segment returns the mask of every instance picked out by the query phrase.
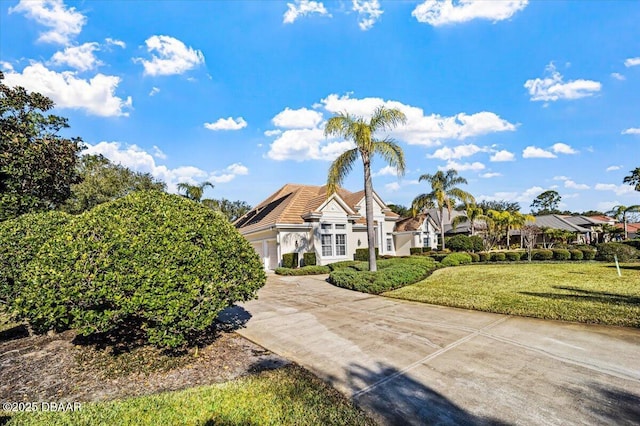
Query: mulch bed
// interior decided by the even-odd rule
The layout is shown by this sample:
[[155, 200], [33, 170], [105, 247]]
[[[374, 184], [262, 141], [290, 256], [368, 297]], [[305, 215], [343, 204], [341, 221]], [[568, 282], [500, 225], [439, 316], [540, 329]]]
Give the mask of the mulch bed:
[[39, 336], [28, 336], [23, 326], [0, 332], [0, 402], [81, 402], [102, 401], [176, 390], [228, 381], [241, 376], [290, 364], [287, 360], [274, 354], [230, 331], [219, 331], [216, 338], [197, 350], [193, 349], [179, 355], [168, 355], [157, 349], [146, 346], [140, 346], [115, 354], [112, 347], [79, 340], [73, 331]]

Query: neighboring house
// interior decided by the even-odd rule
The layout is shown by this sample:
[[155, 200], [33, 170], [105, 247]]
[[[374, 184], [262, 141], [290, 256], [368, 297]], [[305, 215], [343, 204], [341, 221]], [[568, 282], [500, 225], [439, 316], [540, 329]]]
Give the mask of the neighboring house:
[[[327, 198], [326, 186], [317, 186], [294, 184], [286, 184], [234, 223], [239, 232], [248, 239], [262, 259], [266, 269], [274, 269], [279, 266], [284, 253], [299, 253], [300, 261], [304, 252], [315, 252], [317, 264], [324, 265], [343, 260], [353, 260], [356, 248], [367, 248], [367, 240], [364, 191], [353, 193], [341, 188]], [[395, 223], [400, 216], [390, 211], [378, 195], [374, 193], [373, 217], [375, 226], [376, 245], [380, 255], [396, 255], [396, 251], [393, 233]]]
[[[573, 220], [574, 216], [566, 216], [555, 214], [545, 215], [535, 216], [535, 222], [527, 222], [527, 225], [535, 225], [543, 230], [550, 229], [555, 229], [569, 232], [573, 234], [573, 238], [569, 243], [590, 244], [592, 241], [597, 241], [597, 231], [593, 231], [588, 227], [583, 226], [572, 223], [574, 221], [580, 223], [585, 223], [583, 219]], [[536, 244], [539, 245], [545, 245], [549, 243], [549, 239], [543, 232], [537, 235]], [[520, 232], [516, 229], [512, 234], [517, 236]]]
[[428, 247], [432, 249], [436, 249], [438, 245], [439, 232], [439, 228], [436, 222], [427, 214], [422, 213], [412, 217], [400, 219], [396, 222], [394, 235], [395, 239], [395, 244], [397, 255], [410, 255], [410, 248], [417, 247]]
[[[640, 223], [627, 223], [627, 234], [629, 239], [638, 238], [640, 238]], [[617, 228], [624, 229], [624, 224], [620, 223], [616, 223], [615, 225]]]
[[589, 230], [589, 234], [585, 239], [591, 243], [605, 242], [605, 235], [603, 225], [607, 225], [611, 223], [606, 220], [602, 220], [598, 218], [578, 215], [574, 216], [563, 216], [564, 219], [572, 224]]

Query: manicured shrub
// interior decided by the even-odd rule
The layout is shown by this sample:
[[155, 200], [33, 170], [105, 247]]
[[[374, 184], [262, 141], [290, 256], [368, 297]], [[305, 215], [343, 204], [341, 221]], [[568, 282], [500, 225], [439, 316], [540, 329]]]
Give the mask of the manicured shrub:
[[254, 298], [258, 289], [265, 284], [266, 277], [261, 260], [248, 242], [223, 215], [182, 197], [154, 191], [132, 193], [115, 201], [103, 204], [75, 218], [44, 244], [38, 255], [26, 268], [22, 291], [16, 300], [19, 316], [30, 323], [35, 331], [77, 329], [81, 335], [101, 333], [122, 338], [134, 330], [144, 334], [141, 338], [159, 347], [174, 348], [184, 345], [212, 324], [221, 310], [237, 302]]
[[314, 275], [329, 274], [331, 271], [328, 266], [311, 265], [309, 266], [304, 266], [300, 268], [290, 269], [292, 268], [276, 268], [275, 273], [279, 275], [292, 276]]
[[281, 263], [283, 268], [294, 268], [298, 267], [298, 253], [287, 253], [282, 255], [282, 261]]
[[62, 227], [72, 219], [71, 215], [57, 211], [25, 214], [14, 219], [0, 222], [0, 308], [9, 310], [16, 296], [15, 282], [19, 281], [25, 267], [37, 254], [42, 245], [48, 240]]
[[469, 237], [469, 241], [471, 245], [471, 250], [474, 252], [481, 252], [484, 248], [484, 244], [483, 239], [479, 236], [475, 235]]
[[593, 260], [595, 259], [596, 251], [593, 249], [587, 248], [583, 248], [579, 250], [581, 250], [583, 254], [583, 259], [586, 260]]
[[640, 252], [631, 246], [620, 243], [613, 242], [596, 244], [597, 251], [595, 256], [595, 260], [611, 262], [614, 261], [614, 256], [617, 256], [618, 261], [623, 262], [638, 258], [640, 256]]
[[303, 254], [303, 258], [304, 266], [313, 266], [317, 264], [316, 253], [314, 252], [306, 252]]
[[571, 258], [571, 260], [576, 260], [574, 261], [582, 260], [584, 256], [582, 251], [578, 249], [573, 249], [569, 250]]
[[[368, 261], [369, 259], [369, 249], [367, 248], [358, 248], [360, 249], [356, 249], [354, 256], [354, 260], [359, 261]], [[379, 252], [378, 248], [375, 248], [375, 253], [377, 259], [379, 256]]]
[[419, 255], [423, 253], [423, 248], [421, 247], [411, 247], [410, 250], [410, 255]]
[[635, 238], [637, 239], [631, 239], [623, 241], [622, 242], [622, 243], [630, 246], [638, 250], [640, 250], [640, 238]]
[[468, 264], [472, 262], [471, 256], [467, 253], [453, 253], [446, 256], [440, 263], [444, 266], [457, 266], [463, 264]]
[[361, 262], [348, 260], [346, 261], [341, 261], [333, 263], [326, 265], [329, 267], [330, 271], [333, 271], [339, 269], [352, 267]]
[[517, 261], [521, 260], [523, 254], [525, 254], [525, 252], [515, 251], [509, 251], [504, 253], [505, 255], [506, 260], [511, 261]]
[[469, 242], [469, 237], [465, 235], [460, 234], [449, 238], [446, 241], [446, 247], [451, 250], [455, 252], [459, 252], [464, 251], [464, 252], [472, 250], [472, 245], [470, 241]]
[[559, 248], [557, 248], [552, 250], [553, 254], [553, 258], [554, 260], [565, 261], [570, 259], [571, 255], [569, 251], [565, 249]]
[[444, 253], [432, 252], [428, 254], [428, 257], [430, 257], [434, 259], [435, 261], [440, 262], [447, 256], [450, 254], [448, 253]]
[[480, 262], [486, 262], [490, 260], [491, 257], [489, 252], [480, 252], [479, 254], [478, 252]]
[[480, 257], [479, 254], [471, 252], [469, 253], [468, 253], [474, 263], [480, 261]]
[[535, 260], [552, 260], [553, 258], [553, 251], [545, 249], [537, 249], [532, 251], [532, 259]]
[[490, 254], [492, 255], [491, 256], [490, 260], [494, 262], [501, 261], [505, 261], [506, 259], [506, 257], [505, 252], [494, 252]]
[[421, 257], [416, 256], [407, 258], [400, 258], [378, 261], [378, 271], [372, 272], [365, 270], [358, 271], [352, 267], [335, 269], [330, 275], [328, 281], [337, 286], [366, 293], [377, 294], [405, 286], [419, 281], [427, 277], [435, 268], [435, 262], [428, 257]]

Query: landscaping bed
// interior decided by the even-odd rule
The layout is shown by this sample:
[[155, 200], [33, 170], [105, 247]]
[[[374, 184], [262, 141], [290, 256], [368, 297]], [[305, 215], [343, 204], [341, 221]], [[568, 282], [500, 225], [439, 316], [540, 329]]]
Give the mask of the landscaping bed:
[[614, 264], [597, 262], [547, 263], [527, 263], [512, 264], [478, 264], [440, 269], [419, 283], [384, 293], [385, 296], [448, 306], [506, 314], [551, 319], [634, 327], [640, 327], [640, 263], [621, 264], [622, 277], [618, 277]]

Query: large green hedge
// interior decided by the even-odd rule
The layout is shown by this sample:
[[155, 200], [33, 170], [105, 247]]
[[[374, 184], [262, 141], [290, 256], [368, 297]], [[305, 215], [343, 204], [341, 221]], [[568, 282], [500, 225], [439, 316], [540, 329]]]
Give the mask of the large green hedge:
[[188, 339], [212, 324], [221, 310], [237, 302], [252, 299], [267, 279], [260, 260], [250, 245], [222, 215], [182, 197], [153, 191], [134, 193], [120, 199], [99, 206], [77, 217], [42, 246], [38, 256], [27, 266], [21, 294], [16, 300], [19, 316], [28, 321], [36, 331], [76, 329], [82, 334], [128, 332], [132, 326], [142, 330], [148, 342], [162, 347], [173, 348], [188, 343]]
[[41, 246], [73, 217], [69, 214], [57, 211], [25, 214], [14, 219], [0, 222], [0, 309], [7, 309], [14, 301], [16, 294], [15, 283], [23, 273], [25, 267], [37, 254]]
[[434, 260], [429, 257], [419, 256], [383, 260], [377, 261], [378, 271], [372, 272], [366, 270], [362, 270], [365, 262], [355, 262], [352, 264], [343, 263], [342, 267], [334, 269], [329, 276], [329, 282], [337, 286], [349, 289], [368, 293], [377, 294], [417, 282], [429, 276], [436, 266]]
[[595, 260], [613, 262], [615, 258], [616, 255], [619, 262], [624, 262], [640, 257], [640, 251], [631, 246], [625, 244], [613, 242], [597, 244], [597, 250]]

